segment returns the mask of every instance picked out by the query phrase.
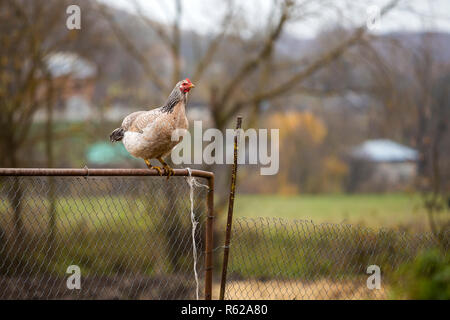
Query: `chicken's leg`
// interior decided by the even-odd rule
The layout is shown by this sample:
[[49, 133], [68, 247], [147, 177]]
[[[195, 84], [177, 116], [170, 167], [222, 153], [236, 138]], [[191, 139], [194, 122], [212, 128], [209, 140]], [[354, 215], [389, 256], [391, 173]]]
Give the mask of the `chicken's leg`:
[[157, 157], [158, 161], [163, 165], [165, 171], [168, 173], [167, 178], [168, 180], [172, 174], [173, 177], [174, 173], [174, 170], [161, 158], [163, 157]]
[[144, 159], [144, 160], [146, 164], [149, 169], [153, 169], [157, 170], [160, 176], [162, 176], [162, 171], [161, 167], [156, 166], [152, 166], [149, 160], [148, 159]]

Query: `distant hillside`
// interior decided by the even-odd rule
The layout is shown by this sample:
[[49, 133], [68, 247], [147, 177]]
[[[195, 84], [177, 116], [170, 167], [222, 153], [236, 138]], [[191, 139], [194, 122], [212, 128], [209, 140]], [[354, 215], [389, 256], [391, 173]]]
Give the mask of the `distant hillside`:
[[430, 33], [422, 33], [400, 32], [388, 34], [387, 33], [386, 37], [395, 39], [399, 41], [407, 47], [411, 48], [412, 50], [416, 50], [425, 42], [427, 46], [431, 47], [433, 54], [434, 58], [442, 62], [450, 62], [450, 33], [440, 33], [436, 32]]
[[[435, 32], [431, 33], [419, 32], [396, 32], [394, 33], [390, 33], [378, 36], [380, 40], [389, 40], [393, 39], [399, 42], [406, 48], [413, 50], [418, 50], [426, 41], [426, 45], [432, 47], [433, 57], [442, 62], [450, 62], [450, 33], [443, 33]], [[291, 54], [295, 53], [308, 52], [309, 50], [317, 45], [317, 39], [304, 39], [289, 35], [283, 35], [276, 46], [281, 54]], [[383, 41], [377, 41], [377, 47], [383, 46]]]

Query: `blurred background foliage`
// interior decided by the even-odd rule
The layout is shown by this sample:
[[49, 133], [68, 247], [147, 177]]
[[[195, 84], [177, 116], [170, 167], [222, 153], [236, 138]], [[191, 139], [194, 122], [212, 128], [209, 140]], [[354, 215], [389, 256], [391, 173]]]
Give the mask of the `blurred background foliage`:
[[404, 265], [396, 271], [394, 283], [394, 287], [392, 292], [393, 298], [422, 299], [429, 299], [450, 300], [450, 256], [438, 249], [422, 251], [418, 256], [415, 261]]
[[[49, 161], [54, 166], [97, 165], [85, 157], [92, 143], [104, 141], [107, 134], [127, 114], [136, 110], [160, 105], [177, 79], [188, 76], [198, 85], [189, 105], [190, 120], [203, 120], [208, 126], [222, 129], [232, 126], [236, 114], [244, 115], [247, 127], [272, 127], [281, 129], [281, 144], [282, 171], [289, 179], [282, 178], [274, 188], [282, 194], [296, 188], [300, 192], [314, 192], [345, 191], [352, 164], [348, 158], [350, 149], [370, 139], [389, 139], [418, 150], [417, 173], [421, 187], [431, 189], [437, 179], [435, 171], [439, 170], [440, 189], [448, 190], [448, 118], [449, 61], [448, 32], [399, 30], [394, 32], [374, 33], [365, 29], [365, 21], [354, 18], [367, 7], [347, 4], [346, 19], [325, 20], [325, 11], [340, 12], [326, 1], [319, 1], [312, 7], [307, 1], [266, 1], [270, 8], [267, 22], [263, 14], [254, 26], [239, 4], [232, 1], [224, 1], [216, 12], [223, 19], [209, 35], [197, 31], [183, 20], [190, 6], [174, 0], [174, 9], [166, 8], [166, 14], [172, 18], [166, 25], [146, 15], [149, 8], [138, 1], [131, 1], [128, 9], [95, 1], [74, 1], [80, 6], [82, 15], [82, 30], [68, 30], [65, 26], [68, 1], [38, 1], [4, 0], [2, 4], [1, 89], [3, 137], [2, 166], [45, 166]], [[392, 22], [392, 13], [400, 14], [413, 9], [400, 1], [379, 2], [383, 19]], [[295, 31], [313, 15], [318, 26], [315, 37], [303, 38]], [[383, 190], [405, 191], [412, 183], [392, 184], [379, 187]], [[65, 146], [79, 144], [83, 145], [66, 153]], [[128, 160], [123, 160], [113, 165], [127, 166]], [[314, 180], [327, 181], [329, 176], [332, 186]], [[316, 178], [299, 179], [308, 173]], [[415, 12], [420, 19], [427, 12]]]
[[[190, 98], [187, 112], [190, 121], [203, 120], [203, 128], [214, 127], [222, 130], [233, 126], [237, 114], [244, 115], [244, 128], [280, 128], [280, 170], [276, 176], [260, 176], [258, 164], [240, 167], [239, 192], [250, 194], [275, 194], [281, 197], [311, 194], [377, 193], [383, 207], [383, 194], [396, 193], [408, 199], [424, 199], [420, 215], [428, 218], [430, 228], [438, 233], [439, 225], [434, 220], [448, 212], [450, 183], [450, 142], [449, 119], [450, 53], [448, 29], [432, 27], [449, 21], [437, 13], [430, 19], [428, 7], [396, 0], [374, 2], [380, 9], [380, 25], [398, 25], [394, 29], [367, 30], [367, 6], [346, 1], [339, 5], [331, 1], [265, 1], [258, 16], [254, 8], [231, 0], [194, 12], [199, 4], [189, 4], [176, 0], [163, 7], [160, 3], [85, 1], [44, 1], [6, 0], [1, 2], [0, 23], [0, 82], [0, 125], [2, 129], [0, 140], [0, 166], [9, 167], [144, 167], [143, 162], [128, 156], [122, 145], [110, 145], [106, 138], [128, 113], [161, 105], [175, 82], [188, 76], [197, 86]], [[200, 165], [202, 169], [214, 171], [217, 176], [217, 208], [224, 208], [229, 180], [229, 169], [223, 165]], [[81, 29], [69, 30], [66, 26], [68, 4], [77, 4], [81, 11]], [[415, 29], [401, 23], [406, 16], [419, 23]], [[307, 37], [302, 32], [308, 29], [313, 31]], [[314, 28], [305, 28], [313, 20]], [[151, 12], [164, 14], [165, 19]], [[438, 8], [447, 6], [436, 2]]]
[[[190, 97], [187, 113], [190, 121], [203, 120], [203, 128], [213, 127], [222, 130], [233, 127], [236, 115], [244, 116], [244, 128], [280, 128], [280, 172], [273, 176], [261, 176], [257, 164], [239, 167], [237, 215], [300, 218], [431, 231], [439, 238], [449, 226], [450, 188], [450, 28], [447, 1], [425, 1], [375, 0], [367, 2], [319, 0], [262, 0], [259, 4], [227, 0], [212, 4], [175, 0], [171, 2], [60, 0], [1, 0], [0, 8], [0, 167], [145, 167], [144, 162], [130, 157], [121, 144], [109, 145], [108, 135], [128, 113], [161, 105], [175, 83], [188, 76], [197, 86]], [[216, 173], [216, 208], [219, 213], [225, 208], [229, 183], [229, 167], [224, 165], [194, 166]], [[67, 30], [67, 6], [77, 4], [81, 10], [81, 29]], [[367, 30], [367, 5], [379, 5], [381, 30]], [[21, 229], [19, 200], [23, 190], [16, 184], [17, 193], [10, 200], [17, 213], [16, 228]], [[412, 287], [411, 296], [422, 297]], [[307, 36], [303, 35], [305, 30], [314, 30]], [[440, 272], [435, 281], [439, 287]], [[161, 12], [157, 18], [151, 12]], [[438, 263], [449, 265], [445, 259]], [[414, 276], [421, 277], [419, 270]]]

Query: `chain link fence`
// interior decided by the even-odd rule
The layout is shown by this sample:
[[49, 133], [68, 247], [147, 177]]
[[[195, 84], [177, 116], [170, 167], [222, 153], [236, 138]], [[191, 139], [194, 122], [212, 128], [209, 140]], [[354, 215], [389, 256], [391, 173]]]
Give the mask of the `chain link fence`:
[[[193, 173], [204, 186], [197, 183], [192, 188], [188, 181], [188, 170], [177, 170], [176, 176], [169, 179], [151, 176], [148, 170], [100, 170], [84, 170], [47, 173], [28, 171], [29, 175], [0, 173], [0, 299], [186, 299], [211, 298], [212, 252], [220, 257], [221, 250], [212, 250], [212, 227], [213, 179], [208, 173], [197, 171]], [[438, 246], [432, 234], [409, 234], [391, 230], [374, 230], [358, 226], [339, 224], [316, 224], [306, 221], [260, 218], [255, 219], [237, 218], [233, 223], [225, 299], [388, 299], [391, 275], [400, 265], [412, 261], [421, 250]], [[381, 271], [381, 289], [369, 289], [367, 267], [377, 265]], [[68, 271], [72, 265], [78, 266], [81, 273], [81, 290], [67, 285], [73, 271]], [[192, 234], [191, 207], [198, 225]], [[198, 259], [194, 259], [193, 235]], [[198, 276], [198, 291], [194, 268], [194, 261]], [[447, 240], [445, 250], [450, 248]]]
[[[296, 221], [271, 218], [260, 218], [256, 219], [238, 218], [233, 224], [225, 299], [384, 299], [388, 298], [390, 275], [404, 263], [411, 262], [420, 250], [437, 247], [436, 239], [430, 234], [411, 235], [391, 230], [376, 231], [365, 227], [340, 224], [315, 224], [310, 221]], [[366, 269], [372, 265], [379, 266], [381, 273], [381, 289], [369, 289], [367, 285], [368, 274]], [[445, 249], [449, 249], [448, 242]]]
[[[176, 176], [169, 179], [150, 176], [4, 176], [0, 177], [0, 299], [196, 299], [197, 285], [194, 273], [193, 242], [191, 216], [190, 186], [184, 177]], [[207, 201], [208, 187], [197, 186], [193, 188], [193, 209], [198, 225], [194, 235], [197, 252], [196, 268], [199, 276], [199, 297], [204, 299], [205, 276], [205, 230], [208, 208]], [[66, 272], [70, 265], [79, 266], [81, 273], [81, 289], [69, 288], [67, 282], [71, 274]], [[204, 178], [198, 181], [204, 183]]]

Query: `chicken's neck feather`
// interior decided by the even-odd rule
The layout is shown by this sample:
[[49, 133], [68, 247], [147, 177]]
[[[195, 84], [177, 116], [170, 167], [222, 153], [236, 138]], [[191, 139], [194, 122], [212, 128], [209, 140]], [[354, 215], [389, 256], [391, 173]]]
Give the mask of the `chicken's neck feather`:
[[162, 108], [162, 112], [166, 112], [171, 113], [174, 109], [174, 108], [178, 103], [182, 101], [184, 105], [185, 104], [187, 99], [187, 93], [182, 93], [177, 86], [172, 91], [168, 98], [168, 99]]

